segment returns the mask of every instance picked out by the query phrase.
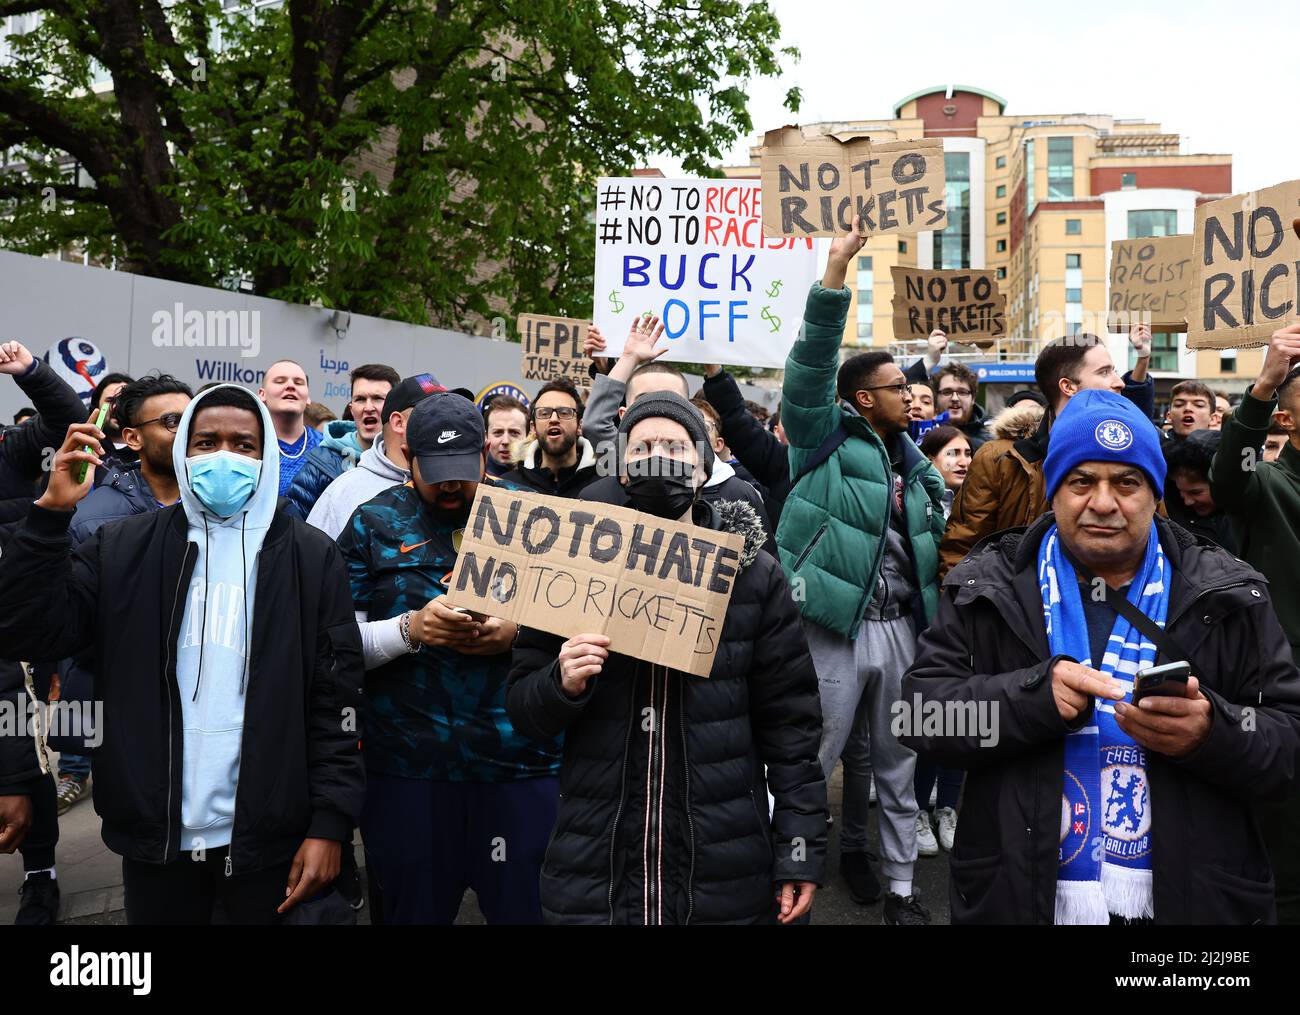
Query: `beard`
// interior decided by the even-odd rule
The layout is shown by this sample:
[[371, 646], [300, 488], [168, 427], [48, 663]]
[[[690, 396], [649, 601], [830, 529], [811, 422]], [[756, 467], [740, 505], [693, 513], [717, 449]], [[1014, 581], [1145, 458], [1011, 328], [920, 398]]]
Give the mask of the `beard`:
[[561, 458], [567, 455], [575, 446], [577, 442], [577, 434], [571, 434], [563, 433], [557, 437], [551, 437], [543, 436], [541, 440], [542, 447], [545, 453], [554, 458]]
[[151, 443], [145, 442], [140, 451], [140, 458], [148, 464], [152, 472], [160, 476], [175, 478], [175, 473], [172, 458], [172, 450], [170, 446], [163, 448]]

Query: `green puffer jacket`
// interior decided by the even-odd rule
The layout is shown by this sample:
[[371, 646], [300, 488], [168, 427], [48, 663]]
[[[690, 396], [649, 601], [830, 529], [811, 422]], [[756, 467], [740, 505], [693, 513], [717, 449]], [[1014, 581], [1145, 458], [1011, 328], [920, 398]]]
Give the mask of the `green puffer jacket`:
[[[788, 497], [776, 535], [780, 559], [805, 618], [849, 638], [855, 638], [879, 577], [893, 492], [892, 467], [884, 443], [863, 417], [838, 401], [836, 392], [839, 352], [850, 299], [849, 289], [829, 290], [815, 282], [809, 296], [800, 339], [793, 346], [786, 363], [780, 416], [789, 441], [789, 458], [792, 478], [843, 419], [850, 435], [825, 462], [799, 481]], [[904, 503], [907, 527], [927, 624], [934, 616], [938, 601], [938, 549], [944, 529], [942, 505], [943, 481], [906, 433], [902, 433], [905, 475]]]

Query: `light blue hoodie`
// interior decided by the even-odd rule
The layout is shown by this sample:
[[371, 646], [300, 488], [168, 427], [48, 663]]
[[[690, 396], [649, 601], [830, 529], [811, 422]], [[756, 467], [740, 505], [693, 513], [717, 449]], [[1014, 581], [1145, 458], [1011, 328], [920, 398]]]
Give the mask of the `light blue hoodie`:
[[183, 612], [177, 647], [177, 675], [183, 714], [181, 850], [218, 848], [230, 844], [233, 828], [248, 675], [248, 643], [253, 621], [258, 556], [275, 511], [278, 492], [279, 450], [270, 413], [254, 395], [261, 414], [264, 437], [262, 465], [256, 488], [244, 507], [225, 520], [204, 507], [193, 491], [186, 462], [186, 449], [193, 416], [213, 391], [237, 385], [221, 385], [195, 396], [181, 418], [173, 449], [173, 463], [188, 524], [187, 539], [199, 548]]

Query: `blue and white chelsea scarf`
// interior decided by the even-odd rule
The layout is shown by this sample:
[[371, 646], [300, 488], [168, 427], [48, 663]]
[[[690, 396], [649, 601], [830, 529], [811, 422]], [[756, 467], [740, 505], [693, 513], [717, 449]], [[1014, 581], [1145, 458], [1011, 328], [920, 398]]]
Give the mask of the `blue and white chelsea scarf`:
[[[1152, 917], [1151, 822], [1146, 752], [1117, 726], [1112, 700], [1094, 699], [1093, 723], [1066, 736], [1060, 836], [1060, 864], [1056, 889], [1055, 924], [1107, 924], [1111, 914], [1127, 918]], [[1154, 665], [1158, 649], [1124, 617], [1117, 613], [1100, 666], [1091, 661], [1087, 626], [1075, 571], [1062, 553], [1057, 527], [1053, 524], [1039, 547], [1038, 573], [1050, 653], [1067, 655], [1116, 679], [1125, 688], [1125, 701], [1131, 703], [1135, 672]], [[1169, 602], [1169, 569], [1153, 522], [1141, 568], [1129, 587], [1128, 600], [1163, 630]]]

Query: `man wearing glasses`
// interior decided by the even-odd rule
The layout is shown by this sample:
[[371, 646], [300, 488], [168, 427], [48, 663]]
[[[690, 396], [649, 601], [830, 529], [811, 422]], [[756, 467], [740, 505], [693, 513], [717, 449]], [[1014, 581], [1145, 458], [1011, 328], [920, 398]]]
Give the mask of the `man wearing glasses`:
[[[901, 745], [891, 730], [892, 708], [901, 696], [901, 678], [913, 659], [918, 629], [928, 624], [938, 606], [937, 572], [939, 543], [943, 533], [942, 480], [908, 435], [912, 397], [907, 377], [887, 352], [867, 352], [837, 365], [851, 292], [843, 284], [848, 263], [866, 241], [856, 217], [853, 229], [832, 243], [824, 280], [809, 293], [803, 328], [787, 359], [781, 417], [789, 440], [790, 468], [795, 481], [784, 508], [777, 534], [781, 562], [795, 591], [818, 676], [823, 717], [819, 760], [828, 778], [853, 728], [859, 705], [865, 703], [875, 781], [880, 804], [883, 874], [889, 881], [882, 922], [890, 925], [927, 924], [930, 918], [911, 882], [917, 851], [918, 808], [914, 788], [915, 753]], [[874, 883], [864, 834], [859, 841], [841, 841], [842, 871], [852, 887]]]
[[193, 397], [191, 387], [168, 374], [148, 375], [123, 387], [116, 395], [116, 412], [124, 442], [139, 460], [129, 464], [110, 463], [95, 490], [78, 504], [69, 530], [75, 547], [107, 522], [174, 504], [179, 500], [179, 489], [172, 461], [172, 448], [182, 413]]
[[523, 446], [520, 464], [501, 478], [503, 483], [522, 487], [546, 495], [576, 498], [598, 477], [595, 451], [582, 432], [583, 401], [573, 381], [563, 378], [545, 383], [530, 406], [530, 438]]
[[968, 438], [972, 454], [992, 436], [987, 426], [983, 407], [975, 401], [979, 382], [975, 372], [962, 363], [950, 363], [941, 368], [935, 378], [936, 412], [947, 412], [949, 425], [957, 427]]

